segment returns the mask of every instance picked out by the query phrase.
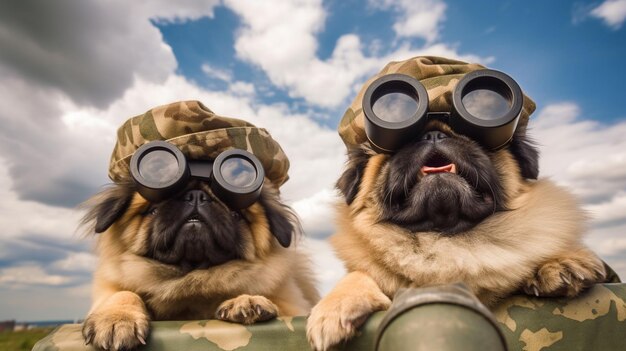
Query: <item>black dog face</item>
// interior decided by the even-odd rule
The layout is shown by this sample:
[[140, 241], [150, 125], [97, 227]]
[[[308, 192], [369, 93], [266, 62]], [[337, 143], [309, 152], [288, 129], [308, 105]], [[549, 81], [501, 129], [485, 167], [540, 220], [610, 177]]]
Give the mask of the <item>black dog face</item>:
[[206, 184], [196, 182], [180, 194], [168, 200], [150, 205], [144, 215], [152, 218], [149, 228], [147, 257], [154, 259], [167, 264], [180, 265], [183, 269], [204, 268], [221, 264], [228, 261], [242, 257], [242, 241], [241, 234], [244, 229], [245, 223], [241, 214], [230, 209], [215, 197]]
[[[515, 175], [530, 178], [537, 178], [537, 150], [521, 135], [516, 135], [512, 141], [504, 150], [490, 151], [483, 149], [480, 145], [464, 136], [455, 134], [447, 126], [437, 122], [430, 124], [428, 129], [414, 141], [389, 156], [377, 179], [372, 181], [378, 184], [376, 189], [378, 201], [375, 205], [380, 215], [380, 220], [392, 223], [414, 232], [437, 231], [446, 234], [454, 234], [466, 231], [497, 211], [506, 210], [506, 191], [503, 180], [507, 176]], [[352, 162], [337, 183], [349, 205], [358, 194], [358, 187], [370, 157], [366, 150], [360, 148], [350, 155]], [[517, 163], [516, 168], [498, 163], [497, 152], [509, 152]]]
[[194, 181], [183, 191], [169, 199], [153, 204], [137, 194], [135, 184], [131, 181], [114, 185], [93, 198], [93, 204], [84, 218], [83, 223], [96, 222], [95, 231], [104, 235], [119, 235], [124, 246], [131, 248], [136, 247], [142, 256], [170, 265], [176, 266], [185, 271], [207, 268], [246, 257], [245, 242], [255, 244], [252, 222], [264, 223], [269, 233], [268, 240], [275, 238], [282, 247], [288, 247], [295, 229], [299, 227], [297, 218], [290, 208], [281, 203], [276, 192], [271, 184], [264, 186], [256, 206], [257, 210], [232, 210], [214, 195], [206, 182]]

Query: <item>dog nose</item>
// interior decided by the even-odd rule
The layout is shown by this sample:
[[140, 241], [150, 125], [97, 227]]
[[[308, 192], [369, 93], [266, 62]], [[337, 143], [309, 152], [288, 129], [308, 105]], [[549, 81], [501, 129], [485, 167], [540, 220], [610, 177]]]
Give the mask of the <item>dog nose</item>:
[[206, 192], [202, 190], [190, 190], [184, 194], [183, 199], [184, 201], [196, 206], [200, 205], [204, 205], [206, 203], [210, 202], [210, 198]]
[[433, 142], [433, 143], [443, 139], [448, 138], [448, 135], [443, 132], [434, 130], [435, 131], [430, 131], [423, 135], [422, 140], [427, 141]]

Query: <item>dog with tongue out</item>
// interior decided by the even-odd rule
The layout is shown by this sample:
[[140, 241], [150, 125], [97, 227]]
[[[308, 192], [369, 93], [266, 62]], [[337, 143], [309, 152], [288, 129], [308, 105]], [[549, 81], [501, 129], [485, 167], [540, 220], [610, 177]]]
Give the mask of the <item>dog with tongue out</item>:
[[[538, 152], [527, 136], [527, 124], [535, 104], [519, 90], [504, 96], [510, 99], [500, 106], [492, 103], [494, 96], [480, 90], [486, 86], [501, 90], [510, 77], [478, 65], [437, 57], [417, 57], [404, 61], [390, 63], [367, 82], [346, 112], [339, 126], [339, 133], [348, 150], [348, 162], [336, 185], [344, 200], [337, 206], [337, 232], [329, 239], [349, 272], [326, 297], [313, 308], [307, 324], [307, 336], [314, 349], [323, 350], [349, 339], [371, 312], [387, 309], [398, 289], [462, 282], [487, 306], [492, 307], [501, 299], [517, 291], [539, 296], [574, 296], [595, 283], [604, 281], [608, 267], [582, 243], [586, 218], [574, 196], [548, 179], [539, 179]], [[375, 142], [370, 119], [366, 119], [369, 98], [374, 112], [387, 111], [391, 117], [378, 125], [401, 124], [395, 116], [405, 114], [406, 107], [418, 102], [433, 115], [399, 143], [396, 139], [385, 137], [393, 149]], [[513, 124], [502, 124], [509, 134], [493, 135], [491, 126], [501, 126], [491, 121], [483, 121], [484, 129], [472, 129], [460, 121], [455, 94], [462, 96], [468, 111], [488, 104], [507, 110], [517, 106]], [[415, 88], [416, 96], [413, 100], [392, 95], [407, 87]], [[471, 75], [488, 78], [465, 86], [470, 90], [456, 89]], [[477, 102], [471, 101], [471, 93], [474, 88]], [[392, 80], [396, 86], [385, 86]]]

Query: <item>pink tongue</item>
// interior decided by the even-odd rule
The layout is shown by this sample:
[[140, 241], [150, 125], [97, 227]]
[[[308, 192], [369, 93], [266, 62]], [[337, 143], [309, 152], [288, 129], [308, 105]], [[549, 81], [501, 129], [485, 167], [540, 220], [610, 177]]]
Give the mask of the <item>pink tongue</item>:
[[428, 174], [441, 173], [449, 172], [452, 173], [456, 173], [456, 168], [455, 164], [449, 164], [447, 165], [438, 167], [422, 166], [421, 169], [421, 173], [424, 175]]

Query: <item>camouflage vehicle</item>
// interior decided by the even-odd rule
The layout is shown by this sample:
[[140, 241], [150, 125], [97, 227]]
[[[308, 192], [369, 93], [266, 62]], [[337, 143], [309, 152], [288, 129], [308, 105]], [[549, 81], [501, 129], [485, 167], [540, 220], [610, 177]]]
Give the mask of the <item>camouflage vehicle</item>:
[[[394, 351], [413, 350], [518, 350], [531, 351], [626, 350], [626, 287], [614, 274], [612, 283], [596, 285], [575, 299], [557, 298], [540, 298], [524, 295], [515, 295], [505, 300], [490, 313], [461, 286], [455, 285], [442, 287], [405, 290], [396, 297], [389, 311], [373, 314], [361, 329], [360, 334], [339, 349], [347, 351], [366, 350]], [[187, 350], [220, 351], [310, 350], [305, 333], [306, 316], [280, 318], [267, 322], [247, 326], [214, 320], [153, 322], [147, 344], [137, 350], [146, 351]], [[67, 324], [59, 327], [35, 345], [33, 351], [95, 351], [93, 347], [85, 345], [80, 324]]]

